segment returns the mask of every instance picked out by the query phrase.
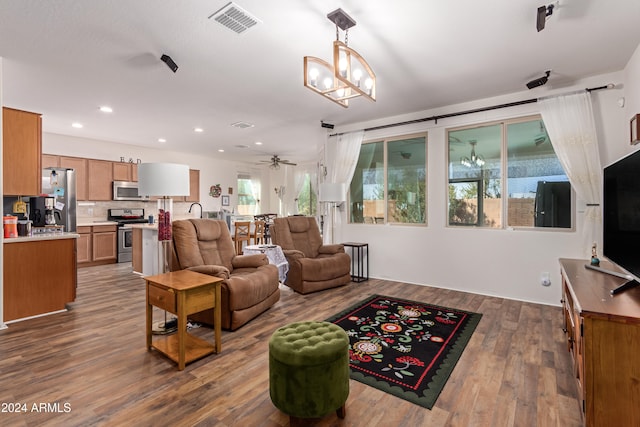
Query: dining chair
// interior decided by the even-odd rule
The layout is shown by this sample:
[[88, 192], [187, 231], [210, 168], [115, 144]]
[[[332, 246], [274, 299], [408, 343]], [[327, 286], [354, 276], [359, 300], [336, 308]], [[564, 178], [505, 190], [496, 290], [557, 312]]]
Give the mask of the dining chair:
[[264, 235], [265, 237], [265, 221], [261, 220], [255, 220], [254, 223], [254, 228], [250, 235], [253, 241], [253, 245], [261, 244], [265, 243]]
[[250, 230], [251, 221], [238, 221], [234, 223], [234, 233], [233, 238], [235, 246], [236, 255], [242, 255], [243, 242], [249, 244], [251, 235]]

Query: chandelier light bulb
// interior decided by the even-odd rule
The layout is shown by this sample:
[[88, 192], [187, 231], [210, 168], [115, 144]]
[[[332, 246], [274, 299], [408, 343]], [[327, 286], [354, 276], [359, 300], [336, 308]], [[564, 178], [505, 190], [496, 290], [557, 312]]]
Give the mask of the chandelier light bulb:
[[339, 97], [343, 97], [345, 93], [344, 89], [342, 88], [341, 88], [336, 91], [336, 95]]
[[328, 77], [323, 80], [323, 83], [325, 87], [325, 89], [328, 89], [332, 87], [333, 85], [333, 80], [330, 78]]
[[339, 67], [340, 73], [342, 77], [346, 77], [347, 72], [347, 68], [348, 64], [347, 60], [345, 57], [341, 57], [339, 60]]
[[362, 75], [362, 70], [360, 69], [355, 69], [352, 74], [355, 81], [356, 86], [360, 88], [360, 84]]
[[365, 87], [367, 90], [369, 95], [371, 95], [373, 85], [373, 81], [371, 78], [367, 78], [365, 81]]
[[317, 68], [313, 68], [309, 70], [309, 73], [310, 81], [313, 86], [317, 86], [317, 79], [319, 75], [319, 72]]

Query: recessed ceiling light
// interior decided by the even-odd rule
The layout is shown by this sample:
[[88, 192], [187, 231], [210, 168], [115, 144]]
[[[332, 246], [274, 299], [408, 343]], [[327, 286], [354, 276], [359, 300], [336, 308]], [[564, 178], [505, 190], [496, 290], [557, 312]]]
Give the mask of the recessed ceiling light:
[[113, 111], [113, 109], [111, 107], [107, 106], [102, 106], [99, 108], [101, 112], [108, 113], [112, 113]]
[[79, 129], [83, 128], [83, 125], [81, 123], [74, 122], [71, 126], [75, 128]]
[[166, 143], [166, 139], [164, 138], [160, 138], [159, 137], [158, 142], [162, 143]]
[[218, 152], [222, 152], [221, 153], [225, 151], [224, 149], [218, 149]]
[[260, 141], [257, 141], [256, 140], [255, 145], [261, 145], [264, 144]]
[[202, 133], [203, 131], [203, 129], [198, 127], [194, 128], [194, 131], [198, 133]]

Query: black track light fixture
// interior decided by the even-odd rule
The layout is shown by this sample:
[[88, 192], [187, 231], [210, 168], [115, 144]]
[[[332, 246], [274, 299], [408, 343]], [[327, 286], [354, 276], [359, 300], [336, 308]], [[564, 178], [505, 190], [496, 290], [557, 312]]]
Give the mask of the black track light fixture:
[[550, 75], [551, 70], [546, 70], [545, 75], [539, 78], [529, 81], [526, 85], [528, 89], [532, 89], [536, 87], [542, 86], [546, 84]]
[[171, 57], [165, 54], [164, 53], [161, 57], [161, 60], [166, 63], [166, 64], [174, 73], [176, 72], [178, 68], [177, 64], [173, 61]]

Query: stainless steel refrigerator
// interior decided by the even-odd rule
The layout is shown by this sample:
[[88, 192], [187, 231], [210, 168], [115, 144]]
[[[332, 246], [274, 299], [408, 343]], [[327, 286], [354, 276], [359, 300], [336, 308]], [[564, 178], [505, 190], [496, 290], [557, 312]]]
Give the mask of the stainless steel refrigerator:
[[[47, 196], [55, 198], [56, 225], [64, 225], [64, 231], [69, 232], [76, 232], [76, 204], [77, 200], [76, 191], [76, 175], [74, 169], [58, 168], [46, 168], [42, 170], [42, 196]], [[35, 199], [43, 199], [41, 197]]]

